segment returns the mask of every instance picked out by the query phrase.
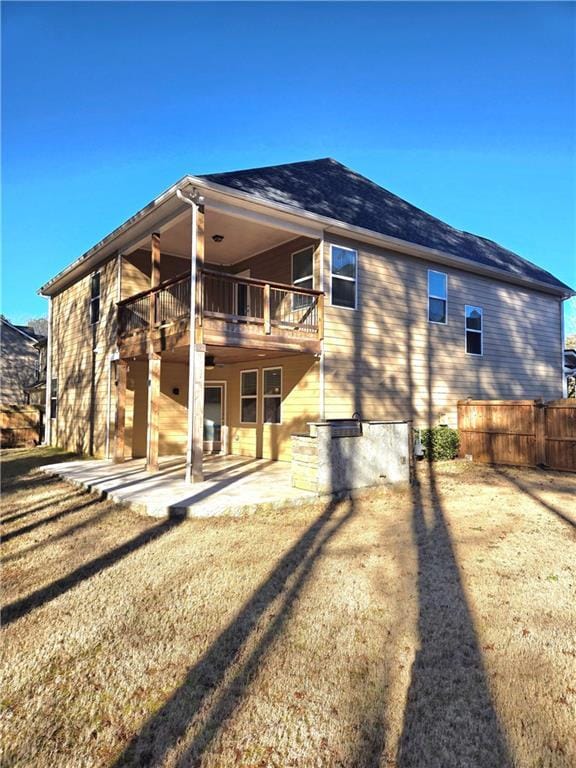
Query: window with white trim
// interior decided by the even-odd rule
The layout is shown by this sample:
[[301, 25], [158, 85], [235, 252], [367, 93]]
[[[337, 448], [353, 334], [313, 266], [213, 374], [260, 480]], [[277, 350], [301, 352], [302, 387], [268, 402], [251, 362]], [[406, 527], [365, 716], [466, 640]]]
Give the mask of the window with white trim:
[[268, 368], [263, 369], [263, 419], [264, 423], [273, 424], [280, 424], [282, 420], [281, 418], [282, 396], [282, 367]]
[[[311, 246], [296, 252], [292, 253], [291, 259], [292, 281], [292, 285], [305, 289], [313, 289], [314, 278], [313, 277], [313, 266], [314, 248]], [[293, 309], [297, 309], [309, 306], [312, 301], [312, 297], [305, 295], [293, 294]]]
[[100, 314], [100, 272], [95, 272], [91, 277], [90, 290], [91, 288], [90, 309], [90, 324], [93, 325], [99, 322]]
[[249, 424], [255, 424], [257, 420], [258, 375], [258, 370], [249, 370], [245, 371], [241, 371], [240, 394], [240, 406], [241, 410], [240, 419], [241, 423]]
[[357, 251], [333, 245], [331, 248], [331, 301], [332, 305], [347, 308], [356, 309], [357, 277]]
[[466, 353], [474, 355], [483, 355], [483, 309], [480, 307], [465, 305], [465, 324], [466, 346]]
[[443, 324], [447, 324], [447, 274], [432, 270], [428, 270], [428, 318], [429, 322]]

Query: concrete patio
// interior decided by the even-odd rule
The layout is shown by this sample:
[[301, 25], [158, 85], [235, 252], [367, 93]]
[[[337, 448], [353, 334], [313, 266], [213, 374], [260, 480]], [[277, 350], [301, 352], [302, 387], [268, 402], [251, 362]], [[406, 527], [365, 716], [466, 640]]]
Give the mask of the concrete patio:
[[311, 492], [293, 488], [291, 484], [291, 468], [289, 463], [236, 456], [207, 456], [204, 460], [205, 481], [193, 485], [185, 484], [185, 462], [183, 457], [163, 457], [160, 461], [160, 470], [156, 473], [146, 473], [144, 459], [131, 460], [118, 465], [109, 460], [80, 460], [48, 465], [40, 469], [47, 474], [56, 475], [68, 481], [104, 495], [119, 503], [125, 503], [139, 511], [154, 516], [179, 515], [193, 517], [246, 514], [263, 509], [289, 508], [297, 504], [309, 502], [317, 497]]

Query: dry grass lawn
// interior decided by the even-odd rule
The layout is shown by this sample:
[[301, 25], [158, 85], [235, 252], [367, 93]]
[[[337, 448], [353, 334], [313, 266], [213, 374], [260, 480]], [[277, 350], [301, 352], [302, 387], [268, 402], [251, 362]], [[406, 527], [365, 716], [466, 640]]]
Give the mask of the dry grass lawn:
[[3, 456], [3, 667], [1, 736], [4, 766], [64, 767], [127, 766], [202, 766], [208, 768], [288, 766], [453, 768], [558, 768], [576, 765], [576, 477], [557, 473], [490, 468], [458, 462], [419, 467], [419, 481], [411, 491], [380, 491], [362, 499], [244, 518], [183, 521], [149, 519], [34, 471], [35, 465], [62, 457], [39, 451], [10, 451]]

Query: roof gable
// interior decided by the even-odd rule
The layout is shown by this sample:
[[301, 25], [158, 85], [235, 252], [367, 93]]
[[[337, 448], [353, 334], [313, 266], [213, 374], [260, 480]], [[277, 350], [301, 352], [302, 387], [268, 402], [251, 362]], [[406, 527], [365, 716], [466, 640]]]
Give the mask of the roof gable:
[[274, 202], [290, 206], [384, 235], [437, 250], [482, 265], [506, 271], [521, 278], [541, 281], [560, 288], [569, 288], [550, 273], [492, 241], [454, 228], [402, 199], [333, 159], [327, 158], [275, 166], [206, 175], [197, 177]]

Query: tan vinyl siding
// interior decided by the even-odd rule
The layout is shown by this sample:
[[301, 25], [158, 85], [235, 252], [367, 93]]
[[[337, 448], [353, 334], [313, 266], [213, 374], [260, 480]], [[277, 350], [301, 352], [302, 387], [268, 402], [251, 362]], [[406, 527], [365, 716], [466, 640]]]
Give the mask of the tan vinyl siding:
[[[553, 398], [561, 396], [560, 302], [550, 295], [521, 288], [505, 282], [348, 241], [332, 240], [336, 243], [358, 250], [358, 306], [356, 310], [332, 307], [330, 301], [330, 242], [324, 242], [324, 264], [326, 299], [325, 322], [325, 389], [327, 418], [348, 417], [356, 410], [365, 418], [413, 418], [419, 423], [445, 421], [456, 424], [456, 401], [462, 398]], [[427, 322], [428, 301], [427, 283], [428, 268], [448, 274], [448, 321], [446, 326]], [[484, 356], [478, 357], [465, 354], [464, 308], [466, 304], [483, 307]]]
[[252, 278], [287, 284], [292, 284], [291, 265], [291, 254], [318, 242], [306, 237], [300, 237], [235, 264], [225, 270], [236, 273], [249, 269]]
[[[307, 422], [318, 420], [318, 362], [310, 355], [293, 356], [231, 364], [205, 371], [206, 383], [223, 381], [226, 385], [226, 422], [229, 427], [231, 453], [238, 455], [286, 460], [290, 460], [290, 434], [307, 430]], [[187, 442], [188, 365], [183, 363], [161, 363], [160, 429], [159, 455], [185, 455]], [[126, 404], [126, 456], [140, 457], [145, 455], [147, 414], [146, 399], [147, 361], [129, 362]], [[282, 367], [283, 381], [282, 425], [262, 424], [262, 368]], [[240, 424], [240, 371], [258, 369], [258, 422], [254, 425]]]
[[[206, 383], [213, 381], [226, 381], [227, 399], [227, 420], [230, 430], [230, 451], [236, 455], [255, 456], [271, 459], [290, 460], [290, 434], [309, 430], [306, 423], [319, 420], [318, 362], [312, 355], [297, 355], [228, 365], [206, 372]], [[262, 389], [262, 368], [282, 367], [283, 379], [282, 424], [263, 424]], [[258, 369], [258, 422], [254, 425], [244, 425], [240, 423], [240, 371]]]
[[[121, 278], [121, 298], [126, 299], [150, 288], [151, 268], [151, 256], [150, 251], [139, 249], [133, 253], [122, 257]], [[169, 254], [161, 253], [160, 266], [160, 280], [164, 281], [176, 276], [190, 269], [190, 259], [177, 257]]]
[[[53, 425], [52, 442], [64, 448], [85, 454], [91, 451], [97, 456], [104, 456], [106, 439], [106, 426], [108, 415], [108, 390], [109, 358], [116, 348], [117, 259], [112, 259], [100, 267], [100, 321], [91, 327], [89, 315], [90, 291], [90, 275], [86, 276], [53, 297], [52, 320], [52, 377], [58, 379], [58, 417]], [[113, 424], [115, 408], [114, 382], [112, 380], [110, 417]], [[114, 434], [111, 427], [110, 438]]]

